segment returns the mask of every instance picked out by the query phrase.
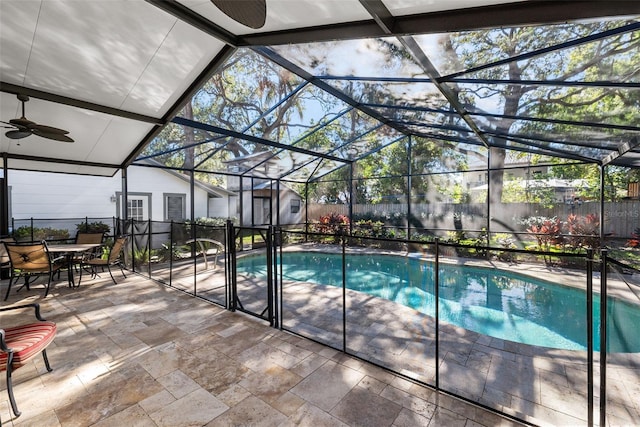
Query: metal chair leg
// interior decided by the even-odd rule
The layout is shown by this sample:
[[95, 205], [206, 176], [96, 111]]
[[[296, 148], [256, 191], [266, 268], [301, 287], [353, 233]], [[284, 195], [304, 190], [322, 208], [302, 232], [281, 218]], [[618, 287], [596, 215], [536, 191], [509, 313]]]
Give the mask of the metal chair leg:
[[46, 351], [46, 349], [43, 349], [42, 353], [46, 368], [48, 372], [52, 372], [53, 369], [51, 368]]
[[125, 274], [124, 269], [121, 263], [119, 261], [118, 265], [124, 278], [126, 279], [126, 275]]
[[47, 285], [46, 288], [44, 296], [44, 298], [46, 298], [49, 292], [52, 279], [53, 279], [54, 272], [50, 272]]
[[80, 264], [79, 269], [79, 277], [77, 287], [80, 287], [81, 282], [82, 278], [83, 271], [84, 269], [82, 265], [83, 264]]
[[13, 354], [11, 351], [8, 356], [6, 370], [6, 378], [7, 390], [9, 398], [13, 413], [15, 414], [16, 418], [20, 416], [21, 412], [18, 409], [16, 401], [14, 396], [12, 382], [12, 370]]
[[110, 265], [107, 264], [108, 271], [114, 284], [118, 284], [117, 283], [112, 273]]
[[10, 277], [8, 285], [7, 292], [6, 292], [4, 300], [6, 301], [7, 300], [10, 293], [11, 285], [12, 285], [13, 277]]
[[[12, 370], [13, 354], [11, 351], [8, 356], [6, 370], [6, 378], [7, 390], [12, 410], [16, 418], [22, 414], [18, 409], [13, 390], [12, 379]], [[48, 372], [52, 372], [53, 369], [51, 368], [45, 348], [42, 353], [46, 368]]]

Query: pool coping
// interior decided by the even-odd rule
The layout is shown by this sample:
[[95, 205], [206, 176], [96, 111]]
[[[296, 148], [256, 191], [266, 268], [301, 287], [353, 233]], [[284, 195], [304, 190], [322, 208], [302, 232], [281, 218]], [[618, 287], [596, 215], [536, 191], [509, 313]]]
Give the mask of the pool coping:
[[[439, 256], [439, 262], [451, 265], [469, 266], [492, 269], [502, 269], [512, 271], [514, 266], [518, 266], [517, 273], [557, 284], [558, 275], [562, 274], [567, 280], [559, 285], [582, 289], [586, 288], [586, 272], [578, 270], [526, 263], [510, 263], [501, 261]], [[586, 360], [587, 350], [570, 350], [539, 346], [512, 341], [483, 334], [448, 323], [440, 327], [454, 328], [456, 335], [476, 334], [487, 337], [492, 341], [488, 344], [482, 343], [488, 347], [521, 355], [536, 356], [574, 360], [578, 358]], [[373, 254], [409, 257], [413, 255], [418, 255], [420, 260], [435, 262], [435, 255], [414, 252], [400, 251], [385, 249], [347, 246], [344, 252], [348, 254]], [[303, 243], [283, 247], [283, 251], [288, 252], [304, 251], [342, 254], [342, 246], [333, 244]], [[607, 290], [608, 297], [617, 298], [630, 304], [640, 306], [629, 299], [637, 299], [636, 295], [627, 288], [624, 282], [608, 277], [609, 286]], [[617, 365], [630, 367], [635, 366], [640, 366], [640, 352], [635, 353], [607, 353], [607, 360]], [[594, 271], [593, 278], [593, 288], [596, 295], [600, 295], [600, 273]], [[415, 311], [421, 315], [431, 317], [426, 314]]]
[[[453, 257], [441, 255], [438, 261], [446, 264], [508, 270], [556, 284], [582, 289], [586, 289], [587, 281], [587, 275], [585, 271], [564, 267], [520, 262], [516, 263], [496, 260], [484, 260], [475, 258]], [[397, 251], [386, 249], [347, 246], [344, 252], [352, 254], [376, 254], [408, 257], [417, 256], [422, 260], [435, 262], [435, 255], [421, 252], [403, 251]], [[631, 304], [640, 306], [639, 297], [631, 291], [625, 282], [609, 275], [607, 279], [608, 287], [606, 296], [616, 298]], [[306, 243], [283, 246], [283, 251], [312, 251], [330, 253], [342, 253], [342, 246], [333, 244]], [[600, 279], [602, 274], [598, 271], [593, 271], [593, 286], [594, 294], [600, 295]], [[634, 274], [629, 277], [640, 282], [640, 274]], [[563, 284], [557, 281], [558, 275], [563, 275]], [[519, 268], [514, 271], [515, 266]]]

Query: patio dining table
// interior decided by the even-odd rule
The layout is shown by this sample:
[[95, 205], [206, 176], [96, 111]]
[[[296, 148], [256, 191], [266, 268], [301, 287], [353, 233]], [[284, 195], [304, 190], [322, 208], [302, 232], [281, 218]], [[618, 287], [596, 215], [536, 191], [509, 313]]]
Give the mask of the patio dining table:
[[69, 287], [76, 287], [73, 275], [73, 262], [74, 256], [86, 252], [91, 251], [103, 245], [101, 244], [74, 244], [48, 244], [47, 247], [48, 251], [53, 254], [57, 254], [66, 258], [68, 274], [68, 279]]

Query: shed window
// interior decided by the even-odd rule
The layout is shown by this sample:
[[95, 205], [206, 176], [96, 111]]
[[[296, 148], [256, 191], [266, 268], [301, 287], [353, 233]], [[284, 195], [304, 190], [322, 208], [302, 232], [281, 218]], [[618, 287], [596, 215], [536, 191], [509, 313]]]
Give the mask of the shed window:
[[291, 213], [298, 213], [300, 210], [301, 203], [300, 199], [292, 199], [291, 202]]
[[181, 221], [185, 219], [185, 195], [167, 194], [165, 197], [165, 220], [171, 221], [172, 220], [177, 221]]

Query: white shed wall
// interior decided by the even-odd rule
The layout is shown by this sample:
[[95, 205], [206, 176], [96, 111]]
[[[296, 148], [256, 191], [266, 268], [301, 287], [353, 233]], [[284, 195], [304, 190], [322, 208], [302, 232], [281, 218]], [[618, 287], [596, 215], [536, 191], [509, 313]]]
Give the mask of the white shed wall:
[[[10, 213], [13, 218], [22, 219], [30, 218], [47, 219], [80, 218], [88, 217], [101, 218], [119, 216], [117, 203], [111, 197], [122, 193], [122, 182], [120, 172], [111, 178], [28, 171], [10, 170], [7, 177], [10, 190]], [[150, 195], [151, 211], [151, 219], [162, 222], [165, 216], [164, 195], [168, 193], [185, 195], [185, 219], [191, 218], [190, 183], [159, 169], [140, 167], [129, 167], [128, 172], [128, 191], [130, 195], [137, 193]], [[228, 197], [210, 198], [208, 192], [195, 186], [195, 217], [229, 217]]]
[[116, 203], [111, 201], [111, 197], [121, 185], [120, 177], [111, 178], [25, 171], [12, 171], [8, 173], [7, 181], [10, 188], [10, 199], [11, 203], [10, 212], [12, 217], [21, 219], [30, 218], [43, 218], [50, 219], [96, 217], [111, 217], [116, 215]]
[[[164, 195], [169, 193], [185, 195], [185, 201], [186, 219], [190, 219], [190, 211], [191, 201], [189, 183], [158, 169], [143, 167], [131, 167], [127, 169], [128, 179], [128, 191], [130, 194], [135, 192], [146, 193], [152, 192], [151, 201], [151, 215], [153, 220], [162, 221], [165, 219], [164, 204]], [[203, 190], [196, 187], [194, 192], [195, 196], [195, 217], [206, 217], [208, 206], [208, 194]]]
[[[293, 191], [288, 189], [284, 189], [280, 191], [280, 225], [296, 224], [301, 222], [303, 209], [301, 197]], [[252, 192], [249, 190], [243, 192], [243, 224], [248, 225], [252, 224], [252, 209], [254, 209], [254, 203], [252, 199]], [[271, 212], [273, 212], [273, 225], [277, 225], [277, 219], [276, 215], [278, 206], [276, 198], [275, 191], [270, 203], [272, 203]], [[291, 201], [294, 199], [300, 200], [300, 210], [296, 213], [291, 213]], [[256, 225], [261, 225], [263, 218], [261, 212], [256, 212], [253, 216]], [[262, 203], [257, 201], [256, 209], [260, 209]], [[254, 195], [257, 196], [257, 191]], [[270, 221], [264, 220], [268, 223]]]
[[217, 217], [228, 218], [233, 215], [229, 214], [229, 197], [217, 198], [210, 197], [208, 201], [208, 217]]

